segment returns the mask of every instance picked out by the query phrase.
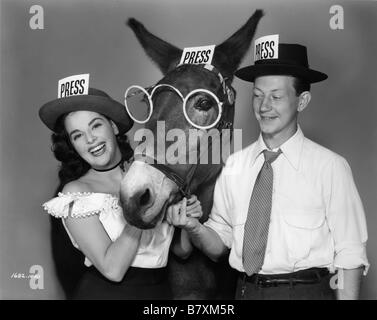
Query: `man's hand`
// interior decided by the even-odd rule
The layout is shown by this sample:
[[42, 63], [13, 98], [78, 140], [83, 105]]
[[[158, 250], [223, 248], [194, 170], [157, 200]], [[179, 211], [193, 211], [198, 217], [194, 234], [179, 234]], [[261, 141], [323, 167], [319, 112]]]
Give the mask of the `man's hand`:
[[202, 212], [201, 203], [194, 194], [189, 200], [185, 198], [176, 204], [170, 206], [167, 210], [166, 218], [167, 222], [175, 226], [183, 229], [189, 232], [197, 228], [200, 224], [199, 220], [203, 213]]

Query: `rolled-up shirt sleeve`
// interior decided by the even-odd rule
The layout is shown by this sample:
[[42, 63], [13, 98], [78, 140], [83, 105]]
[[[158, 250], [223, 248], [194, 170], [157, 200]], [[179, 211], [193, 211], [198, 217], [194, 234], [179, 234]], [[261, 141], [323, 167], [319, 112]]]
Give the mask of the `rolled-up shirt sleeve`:
[[369, 264], [366, 252], [367, 232], [367, 228], [364, 210], [362, 203], [353, 178], [351, 169], [346, 160], [341, 157], [336, 157], [329, 167], [330, 171], [327, 172], [332, 183], [328, 184], [326, 200], [327, 218], [334, 242], [335, 249], [334, 268], [351, 269], [358, 268], [364, 266], [364, 276], [368, 272]]
[[216, 182], [214, 193], [214, 198], [212, 210], [207, 221], [203, 224], [216, 232], [219, 236], [223, 242], [226, 247], [231, 248], [232, 242], [232, 230], [231, 221], [229, 217], [230, 210], [231, 206], [228, 196], [229, 194], [226, 189], [228, 185], [226, 179], [227, 177], [223, 170]]

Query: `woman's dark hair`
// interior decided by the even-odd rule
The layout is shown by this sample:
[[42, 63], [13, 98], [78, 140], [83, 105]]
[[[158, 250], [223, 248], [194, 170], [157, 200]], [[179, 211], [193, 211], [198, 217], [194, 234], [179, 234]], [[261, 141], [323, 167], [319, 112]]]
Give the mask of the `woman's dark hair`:
[[[54, 132], [51, 137], [52, 141], [52, 150], [56, 159], [61, 162], [61, 164], [58, 175], [59, 175], [60, 185], [62, 187], [69, 182], [77, 179], [84, 175], [90, 168], [90, 165], [80, 157], [72, 145], [65, 129], [64, 122], [66, 114], [58, 118], [54, 130]], [[133, 155], [133, 150], [129, 143], [126, 135], [117, 135], [116, 139], [124, 161], [128, 161]], [[105, 116], [109, 121], [111, 120]]]

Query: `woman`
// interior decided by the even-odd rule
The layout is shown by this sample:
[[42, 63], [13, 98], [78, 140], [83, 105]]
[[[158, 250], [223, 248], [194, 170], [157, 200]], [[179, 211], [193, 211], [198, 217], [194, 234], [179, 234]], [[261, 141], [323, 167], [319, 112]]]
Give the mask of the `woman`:
[[[44, 208], [53, 216], [62, 218], [63, 224], [74, 246], [85, 254], [85, 265], [89, 268], [82, 278], [74, 297], [76, 299], [171, 299], [165, 269], [170, 245], [175, 228], [165, 221], [152, 230], [140, 230], [126, 223], [118, 199], [120, 184], [132, 155], [132, 150], [124, 135], [132, 126], [132, 121], [126, 113], [123, 105], [110, 98], [107, 94], [100, 90], [89, 88], [87, 95], [72, 95], [57, 99], [42, 106], [39, 113], [42, 121], [52, 130], [53, 152], [62, 165], [59, 174], [61, 181], [65, 184], [61, 193], [55, 198], [44, 204]], [[186, 200], [173, 208], [182, 207], [193, 217], [201, 217], [200, 203], [194, 198], [186, 209]], [[183, 243], [174, 246], [176, 253], [183, 257], [187, 256], [192, 248], [182, 234]]]

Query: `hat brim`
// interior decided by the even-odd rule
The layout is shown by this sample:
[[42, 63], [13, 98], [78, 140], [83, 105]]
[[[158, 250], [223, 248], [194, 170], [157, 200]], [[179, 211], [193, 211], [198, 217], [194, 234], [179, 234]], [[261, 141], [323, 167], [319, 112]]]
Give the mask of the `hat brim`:
[[280, 64], [279, 65], [273, 64], [262, 64], [260, 65], [255, 65], [249, 66], [242, 68], [235, 72], [235, 75], [239, 78], [246, 81], [254, 82], [255, 78], [262, 76], [269, 75], [286, 75], [295, 76], [307, 81], [310, 83], [314, 83], [322, 81], [329, 77], [324, 73], [307, 68], [296, 66]]
[[133, 120], [128, 115], [124, 106], [120, 103], [108, 97], [89, 95], [79, 95], [65, 98], [56, 99], [45, 104], [39, 109], [39, 115], [42, 121], [50, 130], [54, 131], [54, 129], [57, 119], [64, 114], [76, 111], [90, 111], [99, 113], [108, 117], [117, 125], [120, 134], [126, 133], [133, 125]]

